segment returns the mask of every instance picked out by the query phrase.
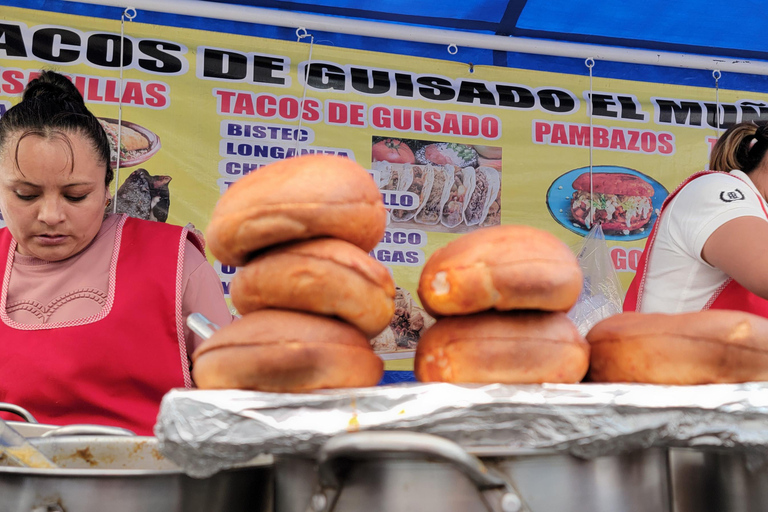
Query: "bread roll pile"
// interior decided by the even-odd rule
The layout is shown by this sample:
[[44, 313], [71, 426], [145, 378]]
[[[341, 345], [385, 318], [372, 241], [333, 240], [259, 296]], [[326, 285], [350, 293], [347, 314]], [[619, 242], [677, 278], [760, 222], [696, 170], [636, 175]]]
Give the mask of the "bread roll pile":
[[424, 266], [419, 283], [418, 294], [426, 311], [439, 319], [419, 340], [414, 361], [416, 378], [423, 382], [484, 383], [572, 383], [581, 381], [587, 371], [589, 362], [589, 346], [565, 313], [575, 304], [583, 285], [582, 273], [576, 257], [566, 245], [548, 232], [524, 225], [506, 225], [480, 229], [460, 237], [434, 253]]
[[768, 381], [768, 319], [747, 312], [722, 310], [706, 310], [697, 312], [673, 314], [627, 312], [612, 316], [596, 324], [587, 335], [591, 348], [590, 380], [600, 382], [630, 382], [655, 384], [688, 385]]
[[239, 267], [229, 290], [233, 304], [243, 316], [205, 341], [193, 354], [193, 378], [200, 389], [232, 388], [279, 392], [299, 392], [323, 388], [376, 386], [383, 374], [383, 363], [370, 346], [369, 339], [385, 329], [393, 315], [395, 287], [388, 270], [368, 254], [383, 237], [387, 215], [378, 187], [365, 168], [346, 158], [327, 155], [309, 155], [277, 161], [237, 181], [222, 196], [213, 213], [206, 235], [211, 252], [222, 264]]

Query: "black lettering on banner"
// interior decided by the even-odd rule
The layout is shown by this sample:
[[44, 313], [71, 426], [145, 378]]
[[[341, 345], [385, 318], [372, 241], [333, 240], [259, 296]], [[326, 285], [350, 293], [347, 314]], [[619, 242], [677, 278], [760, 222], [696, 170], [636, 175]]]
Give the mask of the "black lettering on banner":
[[205, 47], [203, 57], [203, 76], [205, 77], [235, 80], [244, 80], [247, 76], [247, 57], [239, 53], [213, 49]]
[[309, 67], [309, 72], [307, 76], [307, 86], [317, 89], [325, 90], [329, 89], [343, 91], [345, 90], [345, 73], [343, 69], [337, 66], [325, 63], [312, 63]]
[[573, 111], [575, 107], [575, 100], [567, 91], [556, 89], [542, 89], [537, 92], [542, 108], [549, 112], [564, 113]]
[[426, 76], [417, 78], [417, 83], [423, 87], [419, 87], [419, 91], [424, 98], [439, 101], [450, 101], [454, 99], [456, 94], [453, 88], [453, 84], [449, 80], [437, 77], [430, 77]]
[[285, 60], [280, 58], [260, 55], [253, 55], [253, 62], [254, 66], [253, 79], [253, 83], [263, 83], [285, 85], [285, 78], [274, 76], [273, 71], [283, 71], [285, 68]]
[[718, 114], [718, 104], [714, 103], [704, 103], [706, 110], [706, 121], [707, 125], [713, 128], [726, 128], [730, 125], [738, 121], [738, 114], [736, 106], [732, 104], [723, 103], [719, 105], [720, 112]]
[[396, 89], [396, 95], [400, 97], [413, 97], [414, 91], [412, 77], [411, 75], [402, 73], [395, 73]]
[[496, 100], [494, 96], [483, 83], [477, 82], [461, 81], [459, 92], [457, 99], [458, 102], [467, 103], [475, 103], [476, 98], [481, 104], [488, 105], [496, 105]]
[[32, 43], [32, 54], [42, 60], [61, 63], [73, 62], [79, 59], [79, 50], [68, 50], [60, 47], [66, 45], [79, 46], [81, 42], [80, 36], [76, 33], [72, 31], [60, 28], [47, 28], [38, 30], [34, 33]]
[[356, 91], [365, 94], [374, 94], [379, 95], [389, 93], [390, 85], [389, 76], [388, 72], [380, 70], [370, 70], [363, 68], [357, 68], [353, 67], [350, 70], [352, 88]]
[[736, 201], [745, 200], [745, 195], [738, 189], [731, 191], [721, 191], [720, 195], [720, 199], [724, 202], [728, 203]]
[[180, 73], [183, 69], [183, 63], [180, 58], [167, 52], [167, 51], [182, 52], [182, 47], [178, 45], [162, 41], [152, 40], [141, 40], [138, 45], [139, 51], [149, 57], [149, 59], [138, 59], [138, 63], [141, 68], [150, 72], [169, 73]]
[[631, 120], [645, 121], [647, 115], [643, 112], [638, 112], [639, 105], [632, 96], [616, 96], [621, 106], [621, 118]]
[[768, 104], [762, 102], [744, 101], [738, 105], [741, 110], [741, 121], [763, 122], [768, 121]]
[[[93, 34], [88, 39], [86, 53], [88, 61], [98, 66], [117, 68], [121, 67], [120, 66], [121, 39], [120, 35], [102, 34]], [[122, 57], [122, 62], [124, 66], [128, 66], [132, 63], [133, 43], [130, 39], [125, 38], [122, 45], [122, 49], [125, 53]]]
[[25, 47], [21, 29], [18, 25], [0, 23], [0, 56], [4, 52], [6, 57], [27, 57], [27, 52]]
[[533, 93], [528, 89], [522, 86], [518, 86], [502, 84], [496, 85], [496, 89], [499, 95], [499, 106], [511, 107], [521, 109], [531, 109], [535, 107], [536, 103], [536, 99]]
[[618, 112], [611, 108], [616, 105], [615, 99], [612, 95], [608, 94], [592, 93], [591, 97], [592, 113], [595, 117], [618, 118]]
[[690, 101], [680, 101], [679, 105], [675, 100], [657, 99], [656, 102], [658, 110], [657, 115], [657, 122], [661, 124], [673, 124], [682, 125], [701, 126], [702, 122], [702, 107], [698, 102]]

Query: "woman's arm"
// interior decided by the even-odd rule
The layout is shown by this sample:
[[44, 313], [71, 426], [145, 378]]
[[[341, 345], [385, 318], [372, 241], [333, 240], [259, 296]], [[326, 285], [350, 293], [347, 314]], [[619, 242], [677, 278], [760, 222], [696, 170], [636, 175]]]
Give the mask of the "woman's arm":
[[[187, 240], [185, 250], [183, 280], [182, 319], [193, 313], [200, 313], [214, 323], [222, 327], [232, 322], [233, 316], [226, 302], [220, 278], [214, 269], [200, 252], [191, 242]], [[189, 357], [204, 340], [192, 332], [185, 324], [184, 332]]]
[[704, 244], [701, 253], [702, 258], [708, 263], [718, 268], [753, 293], [768, 300], [768, 219], [752, 216], [745, 216], [732, 219], [720, 226], [712, 233]]

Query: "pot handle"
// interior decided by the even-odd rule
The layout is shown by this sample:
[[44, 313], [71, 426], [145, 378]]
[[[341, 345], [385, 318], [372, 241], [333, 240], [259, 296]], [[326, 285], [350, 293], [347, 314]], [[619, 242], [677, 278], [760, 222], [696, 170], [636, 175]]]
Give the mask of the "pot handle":
[[489, 512], [530, 512], [512, 483], [498, 472], [485, 466], [480, 459], [470, 454], [457, 444], [447, 439], [430, 434], [411, 432], [383, 432], [368, 431], [338, 435], [329, 439], [321, 449], [318, 456], [318, 470], [319, 486], [311, 500], [306, 512], [332, 512], [341, 490], [343, 478], [340, 473], [337, 461], [341, 459], [355, 459], [390, 456], [394, 454], [405, 454], [438, 460], [450, 463], [474, 483], [481, 495]]
[[114, 427], [98, 425], [82, 424], [73, 424], [60, 427], [44, 432], [40, 437], [53, 437], [75, 435], [96, 435], [119, 436], [137, 436], [133, 431], [119, 427]]
[[37, 424], [38, 422], [31, 413], [22, 407], [10, 403], [0, 402], [0, 412], [7, 412], [15, 414], [19, 416], [24, 419], [27, 423]]

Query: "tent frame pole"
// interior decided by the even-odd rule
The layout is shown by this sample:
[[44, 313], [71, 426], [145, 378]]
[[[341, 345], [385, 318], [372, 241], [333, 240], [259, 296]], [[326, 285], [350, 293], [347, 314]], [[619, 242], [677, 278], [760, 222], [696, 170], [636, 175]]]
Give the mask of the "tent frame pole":
[[625, 63], [761, 75], [768, 75], [768, 62], [724, 57], [634, 49], [630, 48], [582, 44], [539, 39], [501, 36], [362, 20], [292, 12], [248, 6], [191, 0], [130, 0], [130, 4], [124, 0], [65, 0], [72, 2], [139, 9], [157, 12], [260, 24], [327, 32], [442, 45], [452, 45], [501, 51], [608, 61]]

